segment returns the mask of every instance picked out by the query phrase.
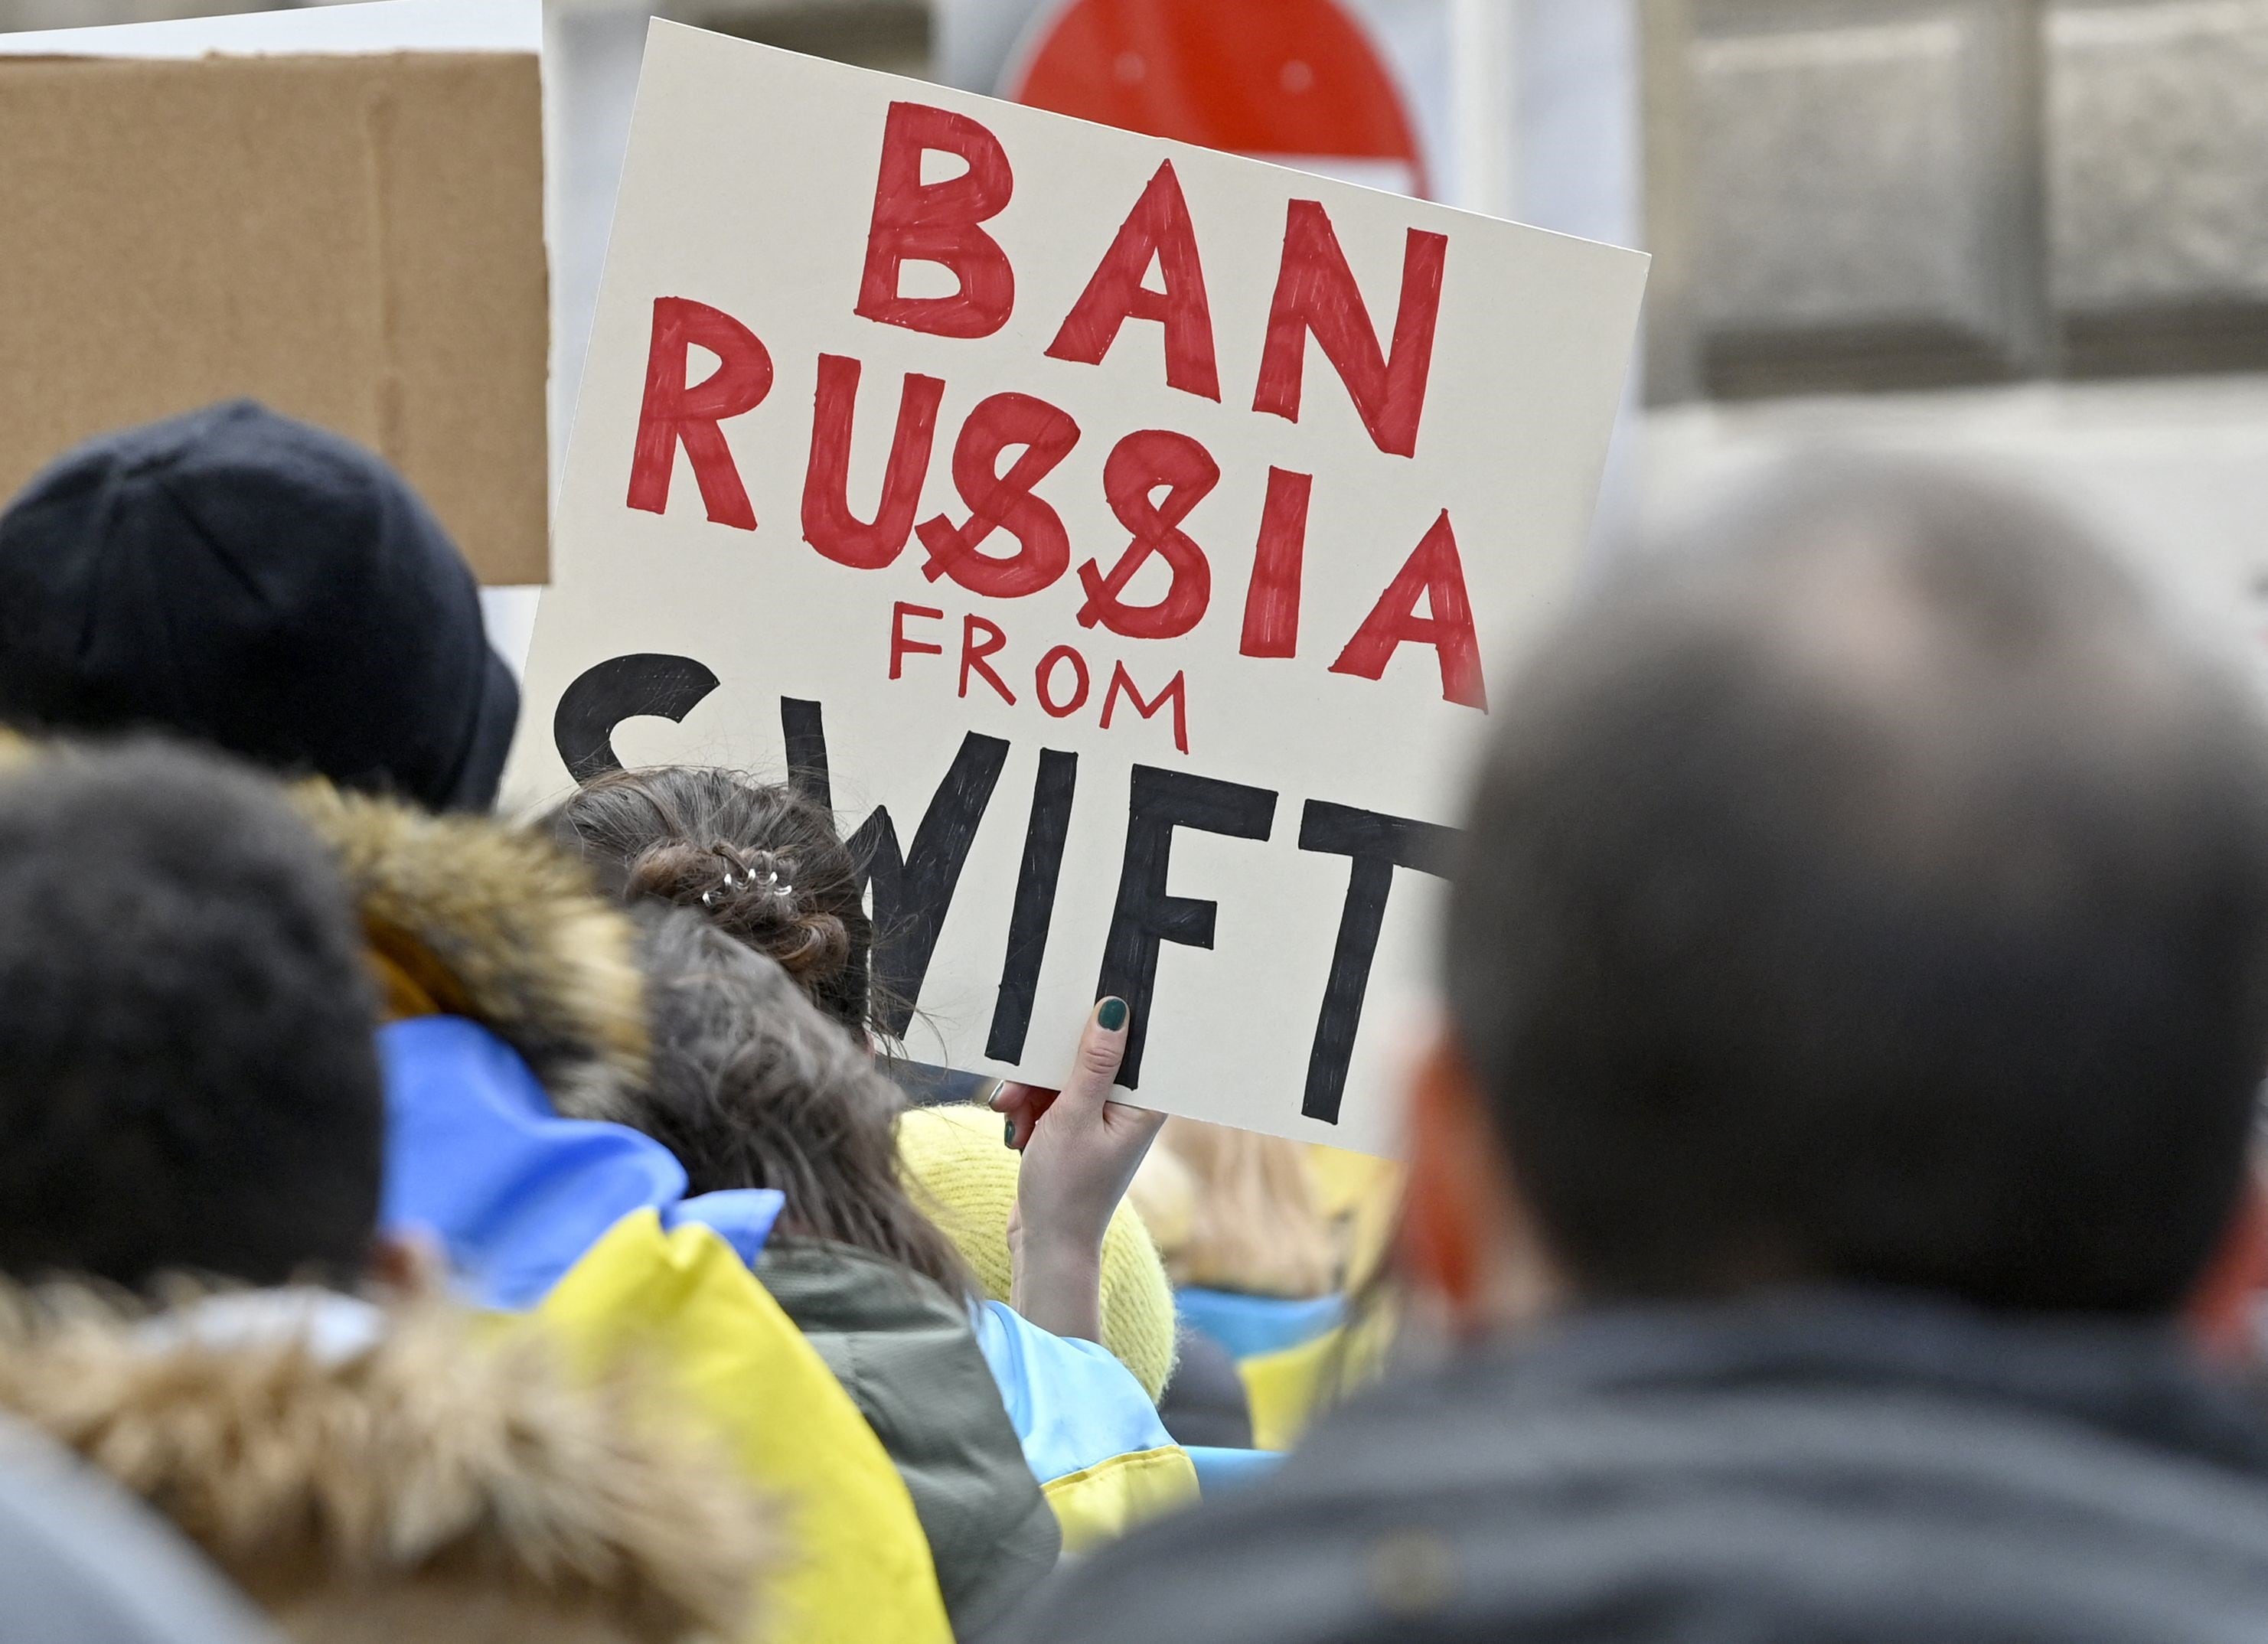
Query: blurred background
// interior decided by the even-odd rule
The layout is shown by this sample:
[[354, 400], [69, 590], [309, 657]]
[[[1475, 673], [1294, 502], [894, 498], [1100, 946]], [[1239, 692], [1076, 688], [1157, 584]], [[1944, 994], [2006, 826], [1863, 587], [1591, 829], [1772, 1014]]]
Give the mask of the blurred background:
[[[553, 0], [545, 20], [555, 309], [554, 419], [563, 418], [578, 374], [649, 12], [802, 51], [1247, 152], [1653, 253], [1646, 333], [1604, 498], [1603, 534], [1693, 482], [1819, 438], [1999, 459], [2083, 505], [2268, 638], [2268, 0], [672, 0], [666, 4]], [[0, 28], [41, 28], [275, 8], [182, 0], [0, 0]]]

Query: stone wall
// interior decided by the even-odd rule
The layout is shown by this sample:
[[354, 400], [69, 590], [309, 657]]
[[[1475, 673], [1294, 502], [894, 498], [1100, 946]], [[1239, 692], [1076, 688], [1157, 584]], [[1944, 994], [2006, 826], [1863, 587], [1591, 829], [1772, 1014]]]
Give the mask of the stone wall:
[[1649, 378], [1657, 400], [1920, 387], [2062, 377], [2259, 369], [2268, 364], [2268, 0], [1649, 0], [1646, 20], [1648, 239], [1658, 255]]

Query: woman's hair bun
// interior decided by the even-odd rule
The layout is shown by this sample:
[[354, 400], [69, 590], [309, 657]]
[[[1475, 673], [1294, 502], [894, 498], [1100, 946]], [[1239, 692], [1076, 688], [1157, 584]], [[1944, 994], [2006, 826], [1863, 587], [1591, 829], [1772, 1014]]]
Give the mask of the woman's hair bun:
[[627, 888], [631, 895], [655, 896], [698, 911], [721, 931], [773, 958], [799, 980], [821, 981], [838, 972], [850, 955], [850, 937], [841, 918], [817, 909], [809, 895], [796, 887], [793, 860], [788, 854], [716, 842], [705, 846], [681, 840], [658, 842], [642, 850], [628, 866]]

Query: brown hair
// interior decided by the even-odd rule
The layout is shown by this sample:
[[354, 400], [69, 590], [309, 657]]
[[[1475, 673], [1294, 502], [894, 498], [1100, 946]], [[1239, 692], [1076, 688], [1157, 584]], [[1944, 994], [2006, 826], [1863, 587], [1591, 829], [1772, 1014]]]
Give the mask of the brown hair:
[[618, 1117], [666, 1145], [682, 1163], [695, 1192], [770, 1187], [786, 1194], [784, 1229], [858, 1248], [919, 1272], [961, 1296], [974, 1294], [974, 1283], [950, 1240], [919, 1210], [901, 1176], [895, 1127], [903, 1098], [858, 1044], [822, 1018], [782, 968], [687, 912], [658, 910], [642, 919], [654, 1046], [652, 1081]]
[[873, 926], [864, 906], [862, 876], [828, 812], [791, 789], [722, 769], [681, 765], [609, 772], [591, 780], [549, 813], [545, 828], [588, 859], [615, 894], [630, 903], [650, 896], [693, 910], [725, 934], [777, 962], [826, 1014], [863, 1037], [870, 1023]]
[[1341, 1253], [1307, 1173], [1300, 1143], [1181, 1117], [1169, 1120], [1160, 1139], [1193, 1177], [1194, 1195], [1187, 1237], [1167, 1259], [1176, 1283], [1302, 1300], [1329, 1294], [1341, 1281]]

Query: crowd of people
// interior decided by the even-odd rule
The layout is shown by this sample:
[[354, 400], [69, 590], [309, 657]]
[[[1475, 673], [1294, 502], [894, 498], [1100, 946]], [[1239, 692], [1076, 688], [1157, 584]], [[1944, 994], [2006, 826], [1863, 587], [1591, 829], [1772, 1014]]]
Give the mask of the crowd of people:
[[875, 976], [863, 869], [836, 817], [766, 774], [676, 766], [605, 772], [528, 819], [493, 815], [518, 704], [456, 546], [398, 476], [348, 442], [241, 402], [97, 439], [62, 458], [0, 515], [0, 1635], [26, 1640], [1130, 1640], [1162, 1644], [1502, 1639], [1525, 1644], [2232, 1642], [2268, 1637], [2268, 1411], [2248, 1377], [2268, 1248], [2251, 1148], [2268, 1045], [2268, 717], [2241, 664], [2073, 518], [1984, 478], [1831, 456], [1759, 478], [1624, 551], [1501, 692], [1469, 803], [1438, 960], [1442, 1011], [1406, 1082], [1407, 1172], [1114, 1102], [1130, 1007], [1096, 1000], [1063, 1089], [1001, 1085], [978, 1104], [909, 1102]]

